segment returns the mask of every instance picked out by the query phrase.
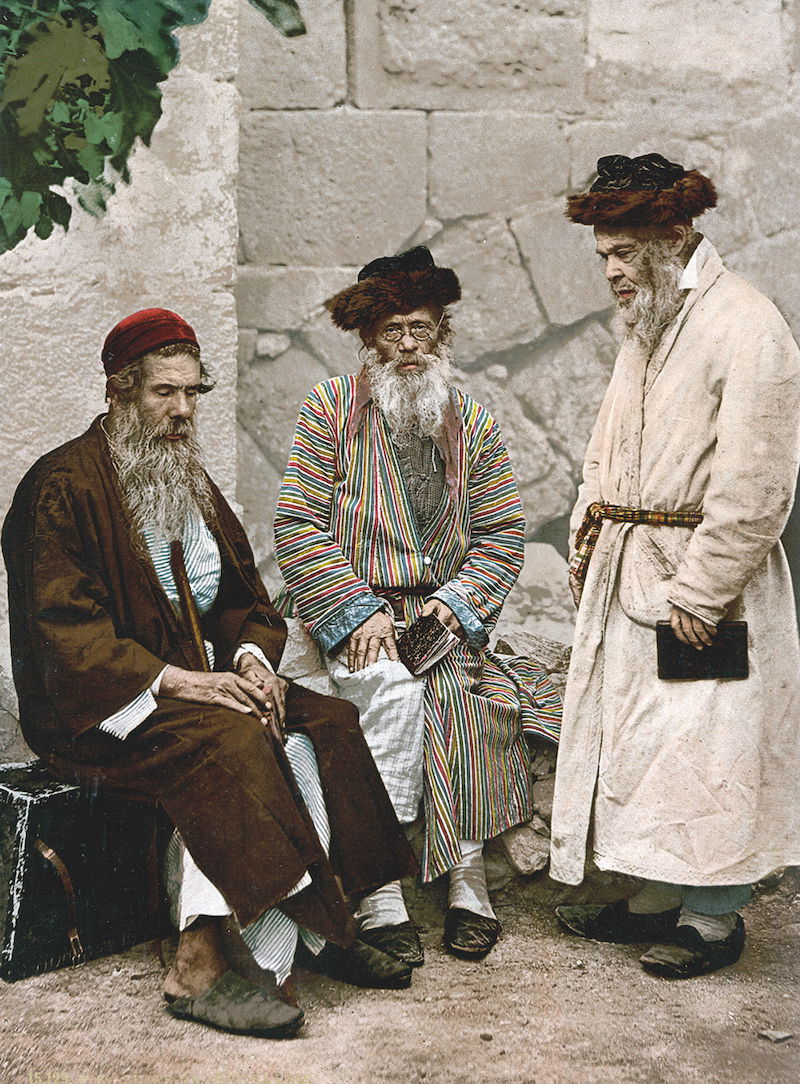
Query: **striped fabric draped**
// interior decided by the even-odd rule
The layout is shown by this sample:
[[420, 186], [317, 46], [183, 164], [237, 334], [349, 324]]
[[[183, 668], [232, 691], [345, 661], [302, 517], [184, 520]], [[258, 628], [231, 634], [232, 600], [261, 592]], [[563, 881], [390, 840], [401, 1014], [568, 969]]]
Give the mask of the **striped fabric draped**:
[[[452, 392], [461, 424], [455, 451], [442, 446], [442, 455], [456, 454], [455, 485], [446, 489], [439, 508], [423, 531], [418, 530], [388, 426], [371, 400], [355, 426], [357, 377], [348, 374], [317, 385], [302, 406], [275, 518], [276, 555], [286, 586], [275, 601], [287, 613], [294, 608], [326, 653], [383, 605], [370, 588], [438, 584], [434, 594], [454, 610], [467, 637], [427, 678], [424, 745], [426, 836], [422, 867], [425, 880], [439, 875], [460, 860], [458, 838], [486, 839], [532, 816], [525, 732], [557, 740], [561, 701], [544, 673], [528, 661], [517, 667], [484, 649], [503, 603], [523, 564], [524, 515], [499, 427], [483, 407], [463, 392]], [[424, 603], [425, 597], [404, 596], [406, 622], [414, 621]]]

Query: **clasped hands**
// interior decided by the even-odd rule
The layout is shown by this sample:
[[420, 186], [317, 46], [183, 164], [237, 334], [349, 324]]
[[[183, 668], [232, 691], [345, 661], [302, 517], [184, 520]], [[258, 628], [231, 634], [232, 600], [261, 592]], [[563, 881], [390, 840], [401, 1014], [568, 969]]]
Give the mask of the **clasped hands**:
[[166, 667], [162, 677], [159, 695], [197, 703], [210, 704], [225, 707], [243, 714], [255, 714], [279, 740], [283, 740], [285, 720], [285, 701], [288, 682], [267, 668], [252, 653], [244, 652], [239, 658], [236, 671], [206, 672], [185, 670], [171, 665]]
[[[399, 660], [396, 644], [397, 635], [393, 618], [383, 611], [379, 611], [370, 616], [349, 635], [347, 649], [347, 664], [350, 672], [360, 671], [377, 661], [381, 648], [384, 649], [388, 658], [395, 661]], [[419, 615], [433, 614], [451, 631], [457, 635], [463, 635], [462, 627], [457, 617], [447, 605], [438, 599], [433, 598], [426, 601]]]

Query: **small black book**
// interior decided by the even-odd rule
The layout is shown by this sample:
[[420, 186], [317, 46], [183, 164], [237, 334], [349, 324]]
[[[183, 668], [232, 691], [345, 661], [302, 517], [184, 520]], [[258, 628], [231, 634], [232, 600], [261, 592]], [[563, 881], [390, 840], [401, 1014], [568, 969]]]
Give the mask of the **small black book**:
[[406, 629], [397, 639], [397, 648], [400, 659], [412, 674], [418, 675], [424, 672], [446, 655], [459, 641], [458, 637], [453, 633], [433, 614], [428, 614], [419, 618]]
[[681, 642], [675, 635], [669, 622], [663, 621], [656, 624], [658, 678], [666, 680], [709, 680], [714, 679], [743, 680], [749, 676], [748, 649], [748, 630], [746, 621], [723, 621], [719, 623], [712, 644], [700, 650]]

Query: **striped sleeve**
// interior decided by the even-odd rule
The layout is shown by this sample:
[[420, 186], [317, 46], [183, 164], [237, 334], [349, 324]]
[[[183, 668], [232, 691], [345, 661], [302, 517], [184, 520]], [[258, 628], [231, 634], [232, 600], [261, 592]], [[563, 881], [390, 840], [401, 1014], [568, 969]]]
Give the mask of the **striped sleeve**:
[[337, 433], [344, 433], [347, 421], [337, 381], [328, 381], [314, 388], [301, 409], [287, 467], [279, 495], [275, 521], [275, 551], [277, 561], [293, 602], [312, 635], [326, 651], [331, 650], [372, 614], [384, 608], [366, 582], [357, 575], [331, 531], [333, 490], [336, 468]]
[[525, 523], [521, 502], [506, 449], [498, 425], [483, 407], [466, 395], [461, 398], [467, 446], [467, 483], [470, 521], [470, 541], [467, 553], [456, 576], [434, 593], [451, 608], [461, 623], [469, 643], [477, 648], [488, 643], [488, 633], [496, 622], [505, 599], [518, 577], [523, 564]]

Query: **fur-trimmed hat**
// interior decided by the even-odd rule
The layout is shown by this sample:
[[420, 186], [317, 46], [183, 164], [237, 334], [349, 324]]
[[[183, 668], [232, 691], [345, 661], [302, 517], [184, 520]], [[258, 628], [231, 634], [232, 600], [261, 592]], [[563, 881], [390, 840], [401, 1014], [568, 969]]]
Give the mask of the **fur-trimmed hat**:
[[621, 155], [612, 155], [599, 158], [597, 165], [598, 176], [588, 192], [568, 197], [566, 214], [573, 222], [609, 229], [621, 227], [662, 227], [689, 221], [717, 204], [717, 193], [711, 180], [696, 170], [687, 171], [680, 165], [670, 162], [661, 155], [653, 153], [631, 158]]
[[442, 308], [461, 299], [460, 282], [452, 269], [436, 266], [428, 247], [420, 245], [396, 256], [381, 257], [369, 263], [359, 272], [357, 284], [343, 290], [325, 303], [335, 325], [344, 330], [362, 329], [369, 326], [387, 315], [406, 314], [427, 305]]

